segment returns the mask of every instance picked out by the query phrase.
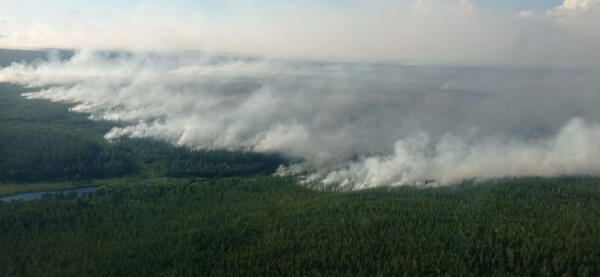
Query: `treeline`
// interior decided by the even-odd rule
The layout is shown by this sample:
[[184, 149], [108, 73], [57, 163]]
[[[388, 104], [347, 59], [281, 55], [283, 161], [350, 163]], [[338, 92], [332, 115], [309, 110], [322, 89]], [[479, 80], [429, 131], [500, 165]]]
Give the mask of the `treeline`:
[[87, 115], [68, 112], [68, 105], [39, 100], [27, 100], [19, 95], [26, 90], [18, 86], [0, 83], [0, 182], [73, 181], [141, 174], [156, 177], [204, 177], [249, 176], [273, 173], [281, 164], [286, 163], [286, 159], [276, 154], [261, 154], [244, 151], [204, 150], [192, 150], [188, 148], [148, 139], [125, 139], [113, 144], [104, 140], [103, 136], [115, 123], [88, 120]]
[[178, 177], [218, 177], [247, 176], [271, 174], [281, 165], [288, 163], [280, 154], [273, 154], [255, 153], [246, 151], [216, 150], [192, 150], [183, 146], [175, 146], [166, 142], [158, 141], [150, 139], [123, 139], [115, 145], [119, 150], [131, 154], [141, 166], [145, 168], [148, 173], [155, 176]]
[[191, 150], [187, 148], [149, 139], [125, 139], [115, 144], [51, 129], [37, 129], [35, 130], [4, 130], [0, 135], [0, 182], [70, 181], [74, 181], [98, 178], [106, 178], [140, 174], [150, 177], [220, 177], [266, 175], [271, 174], [286, 161], [282, 156], [275, 154], [262, 154], [243, 151], [211, 150]]
[[291, 178], [256, 177], [200, 180], [182, 178], [105, 188], [87, 197], [0, 204], [0, 276], [600, 276], [600, 180], [596, 178], [516, 179], [476, 185], [466, 183], [455, 187], [427, 189], [403, 188], [334, 193], [310, 191], [298, 186]]

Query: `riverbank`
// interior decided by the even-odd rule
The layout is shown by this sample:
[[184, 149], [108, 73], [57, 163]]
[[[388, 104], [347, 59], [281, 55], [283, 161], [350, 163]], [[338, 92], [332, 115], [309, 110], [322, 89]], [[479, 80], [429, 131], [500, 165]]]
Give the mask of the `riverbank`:
[[61, 191], [75, 189], [90, 186], [105, 186], [109, 184], [123, 185], [133, 181], [139, 181], [141, 178], [133, 177], [125, 177], [123, 178], [95, 179], [75, 182], [47, 182], [25, 183], [0, 183], [0, 198], [6, 197], [18, 194], [24, 193], [46, 191]]
[[129, 176], [125, 177], [101, 179], [96, 179], [74, 182], [50, 182], [28, 183], [0, 183], [0, 198], [6, 197], [18, 194], [24, 193], [46, 191], [59, 191], [68, 190], [90, 186], [126, 186], [132, 184], [138, 184], [142, 183], [152, 185], [179, 184], [183, 184], [205, 180], [207, 178], [178, 178], [158, 177]]
[[69, 182], [44, 182], [40, 183], [27, 183], [23, 184], [7, 183], [0, 183], [0, 198], [18, 194], [23, 193], [31, 192], [48, 191], [52, 191], [67, 190], [85, 186], [85, 184], [80, 184]]
[[25, 201], [38, 200], [43, 199], [48, 196], [53, 197], [61, 195], [69, 195], [73, 194], [77, 197], [90, 193], [94, 192], [102, 188], [94, 185], [87, 185], [89, 186], [76, 187], [76, 188], [61, 190], [46, 191], [32, 192], [28, 192], [16, 194], [5, 197], [0, 197], [0, 201], [8, 202], [17, 201]]

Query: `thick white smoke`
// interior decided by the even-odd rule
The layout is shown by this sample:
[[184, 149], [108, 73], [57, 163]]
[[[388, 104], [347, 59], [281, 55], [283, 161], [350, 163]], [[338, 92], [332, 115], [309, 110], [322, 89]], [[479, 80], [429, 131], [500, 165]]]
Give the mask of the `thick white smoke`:
[[75, 103], [73, 111], [91, 113], [91, 118], [121, 121], [126, 127], [115, 128], [105, 135], [110, 141], [122, 137], [152, 137], [195, 148], [243, 149], [261, 152], [280, 152], [303, 160], [280, 172], [304, 173], [307, 182], [319, 182], [326, 185], [340, 184], [350, 188], [429, 183], [448, 184], [467, 178], [535, 175], [548, 176], [567, 174], [597, 174], [600, 170], [600, 127], [594, 123], [600, 121], [598, 71], [577, 69], [487, 67], [421, 66], [389, 64], [360, 64], [273, 60], [257, 58], [207, 55], [195, 52], [182, 53], [142, 54], [81, 51], [69, 60], [13, 65], [0, 70], [0, 82], [10, 82], [45, 88], [24, 95], [29, 98]]
[[428, 133], [421, 133], [410, 138], [396, 141], [392, 155], [369, 157], [358, 162], [349, 163], [345, 168], [328, 173], [322, 178], [318, 174], [312, 176], [325, 184], [346, 185], [355, 188], [366, 188], [376, 185], [415, 184], [447, 184], [460, 181], [466, 178], [487, 178], [511, 176], [546, 176], [596, 174], [600, 168], [599, 148], [600, 126], [586, 124], [583, 120], [576, 118], [567, 123], [557, 134], [549, 138], [525, 140], [521, 138], [509, 138], [501, 139], [489, 137], [479, 141], [448, 134], [432, 145], [432, 149], [428, 149], [430, 141]]

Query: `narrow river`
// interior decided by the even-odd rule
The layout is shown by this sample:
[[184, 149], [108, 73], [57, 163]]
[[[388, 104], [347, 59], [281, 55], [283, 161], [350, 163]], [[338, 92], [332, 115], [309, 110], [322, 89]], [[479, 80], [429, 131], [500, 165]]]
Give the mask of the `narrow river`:
[[98, 186], [85, 186], [87, 187], [82, 187], [64, 190], [54, 191], [47, 191], [31, 192], [21, 193], [5, 197], [0, 198], [0, 201], [6, 201], [4, 202], [13, 201], [23, 201], [38, 200], [44, 198], [42, 197], [50, 196], [72, 194], [74, 193], [77, 197], [99, 190], [102, 187]]

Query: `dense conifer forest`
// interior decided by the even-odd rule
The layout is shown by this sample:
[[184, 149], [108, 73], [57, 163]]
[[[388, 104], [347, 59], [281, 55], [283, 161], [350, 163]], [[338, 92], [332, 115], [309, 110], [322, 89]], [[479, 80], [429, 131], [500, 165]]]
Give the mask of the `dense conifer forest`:
[[0, 171], [0, 182], [77, 181], [98, 178], [104, 178], [138, 174], [144, 174], [152, 176], [187, 177], [251, 176], [258, 174], [270, 174], [287, 161], [278, 154], [258, 154], [245, 151], [207, 150], [192, 151], [184, 147], [173, 146], [167, 143], [145, 139], [123, 139], [114, 143], [109, 143], [103, 138], [103, 134], [112, 128], [115, 123], [88, 120], [87, 115], [69, 112], [67, 105], [47, 102], [42, 100], [27, 100], [19, 95], [26, 90], [18, 86], [0, 83]]
[[355, 192], [317, 192], [298, 186], [292, 178], [254, 177], [215, 179], [157, 179], [107, 187], [89, 196], [75, 199], [67, 197], [37, 201], [0, 204], [0, 276], [371, 276], [599, 276], [600, 270], [600, 188], [597, 178], [509, 179], [483, 184], [467, 183], [453, 187], [422, 189], [411, 188], [379, 189]]

